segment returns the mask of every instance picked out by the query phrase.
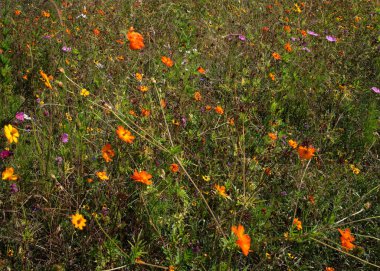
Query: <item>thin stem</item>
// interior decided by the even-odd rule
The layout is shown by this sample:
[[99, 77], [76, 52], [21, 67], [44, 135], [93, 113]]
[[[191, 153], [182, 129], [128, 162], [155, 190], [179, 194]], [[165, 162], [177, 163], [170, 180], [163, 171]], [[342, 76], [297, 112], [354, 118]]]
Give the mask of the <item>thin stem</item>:
[[[311, 159], [310, 159], [307, 164], [304, 171], [302, 176], [301, 179], [300, 183], [297, 189], [299, 193], [301, 186], [302, 186], [305, 175], [311, 161]], [[299, 201], [299, 197], [298, 195], [295, 207], [292, 221], [294, 221], [295, 217], [296, 217], [296, 213], [298, 206]]]

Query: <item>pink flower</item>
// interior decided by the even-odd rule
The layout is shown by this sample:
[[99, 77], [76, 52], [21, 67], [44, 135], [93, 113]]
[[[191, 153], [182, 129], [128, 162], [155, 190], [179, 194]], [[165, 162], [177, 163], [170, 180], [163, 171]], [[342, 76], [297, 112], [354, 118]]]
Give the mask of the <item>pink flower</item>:
[[61, 142], [66, 143], [68, 143], [69, 137], [70, 136], [66, 133], [63, 133], [61, 136]]
[[17, 112], [15, 116], [16, 119], [22, 122], [24, 121], [24, 112]]
[[337, 38], [333, 36], [326, 36], [326, 39], [330, 42], [336, 42], [337, 40]]
[[376, 93], [379, 94], [380, 94], [380, 89], [376, 87], [372, 87], [371, 90]]
[[307, 30], [307, 34], [314, 36], [316, 36], [316, 37], [320, 35], [312, 31]]

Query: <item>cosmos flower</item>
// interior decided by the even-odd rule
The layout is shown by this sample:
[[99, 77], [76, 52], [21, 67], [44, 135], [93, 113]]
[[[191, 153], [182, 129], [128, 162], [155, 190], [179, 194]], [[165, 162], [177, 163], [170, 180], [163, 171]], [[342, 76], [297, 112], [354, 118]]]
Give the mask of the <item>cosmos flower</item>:
[[312, 146], [304, 147], [306, 146], [299, 146], [298, 149], [298, 153], [300, 158], [303, 159], [309, 160], [313, 157], [315, 152], [315, 148]]
[[4, 132], [5, 136], [10, 144], [14, 142], [15, 143], [17, 143], [18, 142], [19, 134], [18, 130], [10, 124], [4, 126]]
[[152, 177], [153, 176], [146, 171], [140, 171], [134, 170], [134, 174], [130, 177], [137, 182], [139, 182], [143, 183], [147, 185], [151, 185], [152, 183], [152, 181], [150, 180]]
[[316, 37], [320, 35], [312, 31], [308, 30], [307, 29], [307, 34], [312, 35], [310, 36], [315, 36]]
[[111, 161], [112, 161], [112, 159], [115, 155], [115, 153], [112, 148], [111, 144], [107, 143], [102, 149], [102, 157], [104, 158], [107, 163]]
[[175, 64], [174, 63], [169, 57], [163, 56], [161, 58], [162, 63], [164, 63], [167, 67], [171, 67]]
[[224, 198], [226, 198], [229, 196], [226, 194], [226, 190], [225, 186], [221, 186], [217, 184], [215, 184], [214, 187], [218, 193], [218, 194]]
[[135, 32], [133, 27], [130, 27], [129, 31], [128, 32], [127, 37], [129, 41], [129, 45], [130, 49], [135, 50], [140, 50], [144, 48], [145, 47], [144, 43], [144, 39], [142, 35], [140, 33], [136, 32]]
[[96, 172], [96, 176], [101, 180], [104, 181], [109, 180], [109, 177], [108, 177], [106, 172], [104, 171], [99, 171], [101, 172]]
[[244, 255], [247, 256], [249, 252], [251, 239], [249, 235], [248, 234], [244, 234], [244, 230], [245, 230], [243, 226], [239, 224], [238, 226], [233, 226], [231, 227], [231, 231], [236, 235], [238, 239], [236, 242], [236, 243], [241, 249]]
[[2, 180], [14, 181], [18, 179], [18, 176], [14, 174], [14, 168], [12, 167], [7, 167], [2, 173]]
[[336, 42], [337, 40], [337, 38], [333, 36], [328, 35], [327, 37], [326, 35], [326, 39], [330, 42]]
[[116, 132], [119, 138], [127, 143], [132, 143], [135, 138], [131, 133], [128, 129], [127, 131], [123, 126], [118, 126]]
[[380, 94], [380, 89], [376, 87], [372, 87], [371, 90], [376, 93], [379, 94]]
[[171, 172], [175, 173], [179, 171], [179, 167], [178, 164], [172, 163], [174, 164], [171, 164], [169, 168]]
[[293, 224], [297, 229], [298, 230], [302, 230], [302, 223], [298, 218], [294, 218], [293, 223]]
[[69, 135], [67, 133], [63, 133], [60, 138], [61, 142], [64, 143], [68, 143], [69, 139]]
[[78, 213], [75, 213], [77, 214], [71, 215], [71, 221], [75, 228], [79, 228], [77, 229], [84, 230], [82, 229], [86, 226], [86, 222], [87, 220], [83, 217], [84, 216]]
[[346, 251], [354, 249], [356, 247], [352, 242], [356, 241], [355, 240], [355, 239], [351, 234], [351, 232], [349, 228], [342, 230], [338, 228], [338, 230], [341, 235], [340, 240], [341, 240], [341, 244], [344, 250], [346, 250]]
[[217, 114], [222, 115], [224, 112], [223, 108], [220, 106], [216, 106], [215, 109], [214, 109]]

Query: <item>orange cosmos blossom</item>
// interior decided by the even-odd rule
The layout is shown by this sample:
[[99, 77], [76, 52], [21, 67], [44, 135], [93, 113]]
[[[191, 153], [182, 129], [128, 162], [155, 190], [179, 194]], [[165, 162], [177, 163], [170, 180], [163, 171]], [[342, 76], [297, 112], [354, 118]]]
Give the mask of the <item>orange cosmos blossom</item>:
[[118, 126], [118, 129], [116, 131], [117, 134], [120, 139], [128, 143], [132, 143], [135, 137], [132, 135], [130, 131], [125, 129], [123, 126]]
[[115, 153], [112, 148], [111, 144], [107, 143], [102, 149], [102, 156], [105, 160], [107, 163], [111, 161], [112, 161], [112, 157], [116, 156], [115, 155]]
[[130, 49], [135, 50], [140, 50], [144, 48], [145, 47], [144, 43], [144, 39], [140, 33], [136, 32], [135, 32], [133, 27], [131, 27], [128, 32], [127, 37], [130, 43], [129, 45]]
[[206, 73], [205, 69], [200, 66], [197, 68], [197, 71], [202, 74], [205, 74]]
[[342, 230], [339, 227], [338, 230], [341, 235], [340, 240], [341, 240], [341, 244], [344, 250], [346, 250], [346, 251], [354, 249], [356, 247], [352, 242], [356, 241], [355, 240], [355, 239], [351, 234], [351, 232], [349, 228]]
[[226, 198], [229, 196], [226, 194], [226, 190], [225, 186], [220, 186], [217, 184], [215, 184], [214, 188], [217, 190], [218, 194], [225, 198]]
[[288, 52], [291, 52], [292, 50], [291, 44], [289, 42], [284, 45], [284, 49]]
[[152, 181], [150, 180], [152, 177], [153, 176], [146, 171], [142, 171], [138, 172], [137, 170], [134, 170], [134, 174], [130, 177], [137, 182], [139, 182], [143, 183], [147, 185], [151, 185], [152, 183]]
[[45, 86], [50, 89], [52, 89], [52, 86], [50, 82], [50, 78], [48, 77], [46, 73], [44, 73], [41, 69], [39, 72], [42, 78], [42, 81], [44, 81]]
[[312, 146], [304, 147], [306, 146], [299, 146], [298, 149], [298, 153], [300, 158], [303, 159], [309, 160], [313, 157], [315, 152], [315, 148]]
[[294, 149], [296, 149], [298, 145], [296, 141], [292, 140], [288, 140], [288, 142], [289, 146], [290, 146]]
[[223, 108], [220, 106], [216, 106], [214, 110], [215, 110], [216, 113], [222, 115], [224, 112]]
[[249, 252], [251, 239], [249, 235], [248, 234], [244, 234], [244, 227], [240, 224], [237, 226], [233, 226], [231, 227], [231, 231], [236, 235], [238, 239], [236, 242], [237, 245], [241, 248], [244, 255], [247, 256]]
[[297, 229], [298, 230], [302, 230], [302, 223], [298, 218], [294, 218], [293, 223], [293, 224]]
[[331, 267], [326, 267], [325, 271], [335, 271], [335, 268]]
[[197, 101], [201, 101], [202, 97], [201, 93], [198, 91], [194, 93], [194, 99]]
[[108, 177], [106, 172], [104, 171], [100, 171], [102, 172], [96, 172], [96, 176], [101, 180], [104, 181], [109, 180], [109, 177]]
[[273, 141], [277, 140], [278, 137], [277, 137], [276, 133], [268, 133], [268, 137]]
[[175, 64], [174, 63], [169, 57], [163, 56], [162, 55], [161, 60], [167, 67], [171, 67]]
[[2, 173], [2, 180], [15, 181], [19, 178], [18, 177], [17, 175], [14, 175], [14, 168], [12, 167], [8, 167], [10, 168], [6, 168]]
[[276, 60], [281, 60], [281, 55], [276, 52], [275, 52], [273, 53], [272, 54], [273, 58]]
[[172, 163], [174, 164], [171, 164], [169, 168], [171, 172], [172, 171], [174, 173], [178, 172], [179, 171], [179, 167], [178, 164]]

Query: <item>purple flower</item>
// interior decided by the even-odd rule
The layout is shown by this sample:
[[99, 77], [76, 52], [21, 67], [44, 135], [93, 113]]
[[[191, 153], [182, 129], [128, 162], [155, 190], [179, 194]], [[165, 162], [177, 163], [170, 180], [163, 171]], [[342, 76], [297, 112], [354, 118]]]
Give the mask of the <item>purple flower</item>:
[[62, 49], [63, 52], [71, 52], [72, 48], [71, 47], [63, 46]]
[[50, 39], [52, 37], [50, 35], [46, 35], [42, 37], [45, 39]]
[[310, 49], [306, 47], [302, 47], [301, 49], [310, 53], [312, 51]]
[[184, 127], [186, 127], [187, 121], [186, 117], [182, 117], [181, 120], [183, 128]]
[[0, 153], [0, 158], [4, 160], [5, 159], [13, 155], [13, 153], [11, 151], [7, 150], [2, 150]]
[[59, 156], [55, 158], [55, 160], [58, 164], [62, 164], [63, 160], [63, 158]]
[[281, 193], [279, 193], [283, 196], [286, 196], [287, 194], [287, 192], [285, 191], [281, 191]]
[[300, 38], [292, 37], [291, 38], [291, 39], [294, 43], [294, 41], [298, 41], [299, 39]]
[[376, 93], [379, 94], [380, 94], [380, 89], [376, 87], [372, 87], [371, 90]]
[[17, 193], [19, 190], [16, 184], [14, 183], [13, 182], [10, 186], [10, 189], [12, 193]]
[[314, 36], [316, 36], [316, 37], [320, 35], [312, 31], [307, 30], [307, 34]]
[[330, 35], [326, 36], [326, 39], [330, 42], [336, 42], [337, 41], [336, 37], [332, 36], [328, 36]]
[[22, 122], [24, 121], [24, 112], [17, 112], [15, 116], [16, 119]]
[[70, 136], [66, 133], [63, 133], [61, 136], [61, 142], [64, 143], [68, 143], [69, 137]]
[[246, 37], [243, 35], [239, 35], [238, 38], [242, 41], [246, 41]]

